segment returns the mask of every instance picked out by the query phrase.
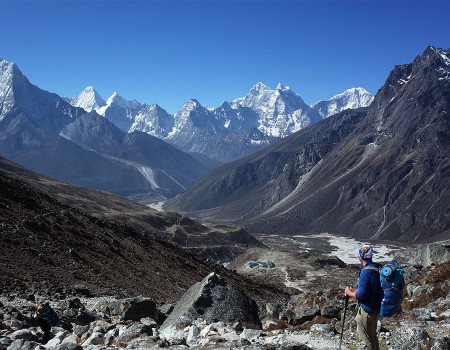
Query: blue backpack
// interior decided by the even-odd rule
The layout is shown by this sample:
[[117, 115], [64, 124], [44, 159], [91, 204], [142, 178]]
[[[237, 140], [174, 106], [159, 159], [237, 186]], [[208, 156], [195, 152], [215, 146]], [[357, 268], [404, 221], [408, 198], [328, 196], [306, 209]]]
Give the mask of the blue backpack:
[[380, 276], [380, 283], [381, 285], [383, 298], [381, 302], [380, 311], [380, 316], [385, 317], [392, 316], [398, 313], [403, 299], [404, 278], [403, 277], [404, 271], [396, 260], [392, 260], [382, 267], [378, 269], [373, 267], [362, 267], [365, 269], [373, 270], [378, 272]]
[[49, 303], [47, 303], [42, 311], [42, 315], [41, 317], [45, 319], [49, 323], [51, 327], [53, 327], [57, 326], [59, 322], [59, 318], [55, 311], [47, 304]]

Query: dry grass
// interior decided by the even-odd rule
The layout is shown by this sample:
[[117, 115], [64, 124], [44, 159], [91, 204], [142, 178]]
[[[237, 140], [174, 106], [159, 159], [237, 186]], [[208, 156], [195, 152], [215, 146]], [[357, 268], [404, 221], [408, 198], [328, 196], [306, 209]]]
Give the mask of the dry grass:
[[[411, 310], [415, 308], [420, 308], [424, 307], [440, 298], [447, 296], [448, 290], [439, 285], [432, 288], [430, 292], [424, 291], [413, 300], [411, 301], [404, 300], [401, 307], [405, 310]], [[440, 310], [443, 311], [445, 310]]]
[[445, 282], [450, 280], [450, 264], [446, 263], [438, 265], [425, 276], [424, 281], [425, 284], [431, 284], [435, 285], [436, 284]]
[[265, 330], [270, 331], [279, 330], [288, 328], [288, 327], [287, 323], [283, 320], [277, 320], [279, 321], [275, 324], [272, 324]]
[[302, 323], [304, 324], [293, 326], [295, 327], [290, 328], [291, 331], [310, 330], [311, 326], [315, 324], [329, 324], [331, 320], [322, 316], [315, 316], [313, 320]]
[[[402, 307], [405, 310], [411, 310], [415, 308], [419, 308], [424, 307], [440, 298], [446, 297], [449, 292], [448, 288], [444, 288], [444, 283], [450, 279], [450, 264], [445, 263], [435, 266], [432, 270], [427, 270], [419, 275], [416, 280], [422, 285], [426, 285], [433, 286], [429, 291], [423, 291], [411, 301], [407, 300], [406, 298], [403, 300]], [[434, 310], [437, 311], [445, 311], [443, 310]]]

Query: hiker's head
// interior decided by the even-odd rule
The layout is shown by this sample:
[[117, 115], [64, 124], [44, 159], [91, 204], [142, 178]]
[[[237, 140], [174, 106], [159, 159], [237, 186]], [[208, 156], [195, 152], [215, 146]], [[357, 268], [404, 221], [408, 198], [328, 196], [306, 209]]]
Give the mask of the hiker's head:
[[365, 244], [359, 249], [359, 253], [358, 253], [360, 260], [368, 262], [372, 261], [373, 253], [373, 249], [371, 245], [369, 244]]

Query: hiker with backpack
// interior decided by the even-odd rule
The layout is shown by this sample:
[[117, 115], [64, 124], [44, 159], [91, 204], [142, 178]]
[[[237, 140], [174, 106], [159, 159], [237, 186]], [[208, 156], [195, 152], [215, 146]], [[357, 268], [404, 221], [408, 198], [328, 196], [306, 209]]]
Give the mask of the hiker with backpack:
[[368, 350], [379, 350], [379, 344], [377, 334], [377, 323], [379, 316], [380, 307], [383, 296], [380, 280], [380, 276], [378, 271], [381, 265], [377, 264], [372, 261], [373, 253], [373, 247], [369, 244], [364, 244], [359, 250], [359, 259], [362, 266], [358, 282], [358, 289], [354, 290], [350, 287], [345, 288], [345, 296], [356, 298], [358, 302], [357, 313], [355, 320], [357, 324], [357, 332], [360, 339]]
[[37, 319], [39, 326], [43, 332], [42, 343], [45, 344], [51, 339], [51, 328], [55, 326], [59, 323], [59, 319], [56, 313], [50, 306], [48, 302], [44, 303], [38, 305], [35, 313], [33, 317]]

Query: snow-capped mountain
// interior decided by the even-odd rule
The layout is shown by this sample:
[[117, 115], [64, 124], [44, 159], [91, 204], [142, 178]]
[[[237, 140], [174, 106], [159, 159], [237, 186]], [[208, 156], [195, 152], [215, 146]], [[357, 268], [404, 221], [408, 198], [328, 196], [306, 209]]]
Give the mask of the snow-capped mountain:
[[105, 101], [103, 99], [96, 90], [92, 86], [88, 86], [76, 97], [68, 100], [74, 106], [83, 108], [85, 111], [90, 112], [94, 110], [98, 110], [101, 106], [105, 105]]
[[173, 127], [173, 116], [156, 104], [144, 104], [134, 100], [130, 101], [124, 98], [115, 92], [105, 101], [91, 85], [83, 90], [78, 96], [69, 100], [72, 105], [80, 107], [84, 109], [88, 112], [94, 110], [100, 115], [111, 121], [122, 130], [126, 132], [141, 131], [153, 136], [163, 139], [169, 134]]
[[285, 137], [321, 119], [317, 113], [310, 106], [305, 103], [301, 97], [288, 87], [284, 87], [280, 82], [277, 86], [276, 89], [272, 90], [261, 82], [252, 87], [249, 92], [245, 97], [236, 99], [232, 102], [232, 106], [236, 108], [238, 106], [247, 107], [255, 111], [260, 116], [258, 129], [268, 136], [277, 137]]
[[267, 145], [273, 142], [273, 137], [266, 135], [257, 128], [260, 126], [258, 113], [249, 108], [236, 105], [234, 109], [230, 103], [224, 102], [219, 108], [208, 108], [202, 105], [196, 100], [190, 100], [177, 111], [174, 117], [174, 126], [172, 131], [166, 139], [169, 142], [188, 152], [200, 153], [216, 160], [223, 161], [230, 161], [241, 157]]
[[135, 100], [131, 101], [127, 100], [121, 96], [115, 91], [107, 100], [104, 105], [97, 109], [97, 113], [103, 116], [112, 122], [122, 130], [128, 132], [134, 120], [134, 116], [138, 114], [141, 104]]
[[359, 87], [349, 89], [340, 94], [334, 96], [328, 100], [320, 101], [310, 106], [312, 109], [316, 110], [323, 119], [347, 109], [354, 109], [369, 106], [372, 102], [374, 98], [368, 91], [363, 88]]
[[0, 60], [0, 120], [3, 119], [6, 114], [13, 108], [14, 104], [14, 91], [15, 90], [11, 89], [14, 71], [15, 69], [15, 65], [9, 62]]
[[209, 222], [231, 223], [250, 228], [252, 232], [286, 234], [308, 234], [325, 232], [341, 235], [351, 235], [359, 239], [396, 240], [411, 243], [430, 239], [441, 241], [450, 238], [449, 196], [450, 190], [450, 122], [450, 50], [437, 49], [430, 46], [410, 64], [395, 66], [369, 107], [344, 111], [302, 130], [242, 159], [220, 166], [196, 182], [165, 209], [182, 212]]
[[[83, 108], [75, 107], [58, 95], [45, 91], [30, 83], [15, 64], [0, 60], [0, 155], [40, 173], [74, 184], [90, 188], [112, 191], [129, 196], [135, 195], [150, 198], [165, 196], [169, 197], [181, 192], [195, 179], [209, 169], [200, 161], [164, 141], [139, 131], [127, 132], [122, 131], [110, 121], [99, 115], [94, 110], [88, 113]], [[157, 109], [151, 106], [144, 106], [135, 101], [129, 102], [114, 93], [106, 107], [110, 106], [127, 111], [141, 111], [141, 115], [137, 120], [142, 120], [142, 110], [152, 114]], [[87, 104], [82, 102], [93, 102], [96, 95], [93, 88], [85, 90], [78, 102], [85, 106], [95, 107], [93, 103]], [[172, 129], [170, 124], [166, 128]]]
[[242, 157], [279, 139], [288, 136], [305, 127], [344, 109], [367, 106], [374, 99], [367, 91], [361, 88], [350, 89], [330, 99], [311, 106], [305, 103], [303, 99], [288, 87], [278, 83], [276, 88], [272, 89], [260, 82], [254, 85], [245, 96], [229, 102], [224, 102], [220, 107], [214, 108], [203, 106], [198, 100], [190, 99], [172, 116], [156, 104], [144, 104], [135, 100], [129, 101], [114, 92], [101, 106], [101, 99], [92, 87], [86, 88], [75, 101], [82, 101], [86, 111], [95, 106], [97, 112], [126, 132], [141, 131], [169, 142], [187, 152], [196, 152], [220, 161], [229, 161]]
[[[320, 114], [320, 105], [316, 108], [305, 103], [303, 99], [288, 87], [284, 87], [281, 83], [273, 90], [262, 83], [256, 83], [244, 97], [236, 99], [231, 102], [224, 102], [219, 108], [208, 108], [203, 106], [196, 100], [190, 100], [179, 109], [174, 117], [174, 127], [166, 140], [189, 152], [197, 152], [222, 161], [230, 161], [242, 157], [306, 127], [307, 126], [344, 109], [363, 107], [369, 105], [373, 98], [366, 90], [360, 88], [350, 89], [326, 102], [330, 107], [327, 113]], [[223, 149], [226, 146], [230, 153]], [[334, 102], [334, 111], [331, 107]]]
[[76, 117], [85, 112], [80, 108], [73, 107], [58, 95], [42, 90], [31, 84], [27, 78], [20, 71], [16, 64], [4, 60], [0, 60], [0, 122], [11, 112], [24, 114], [35, 124], [44, 129], [52, 131], [59, 131]]
[[137, 131], [141, 131], [151, 135], [157, 137], [164, 139], [172, 130], [174, 123], [173, 116], [167, 112], [157, 104], [151, 104], [149, 105], [142, 105], [138, 113], [134, 117], [134, 121], [128, 131], [130, 132]]

